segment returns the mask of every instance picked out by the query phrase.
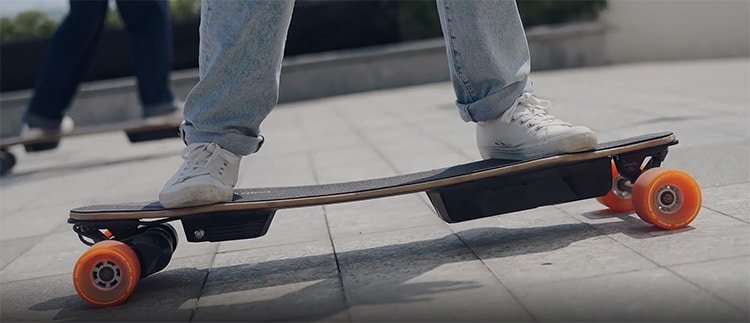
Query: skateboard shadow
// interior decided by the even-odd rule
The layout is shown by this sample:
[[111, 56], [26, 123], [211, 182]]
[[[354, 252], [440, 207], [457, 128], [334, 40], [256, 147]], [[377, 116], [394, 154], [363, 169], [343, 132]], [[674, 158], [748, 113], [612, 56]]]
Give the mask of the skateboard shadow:
[[[633, 212], [613, 212], [607, 208], [583, 213], [582, 216], [590, 220], [604, 220], [612, 218], [616, 218], [621, 221], [598, 223], [594, 225], [595, 228], [607, 233], [622, 233], [632, 238], [640, 239], [663, 236], [685, 232], [694, 230], [694, 227], [690, 226], [681, 229], [673, 230], [664, 230], [658, 229], [653, 226], [646, 223], [642, 220]], [[620, 228], [624, 224], [628, 224], [627, 229]]]
[[[495, 312], [467, 311], [466, 306], [492, 292], [497, 287], [483, 285], [474, 277], [465, 274], [461, 271], [479, 258], [485, 261], [564, 249], [574, 243], [617, 231], [641, 239], [653, 237], [654, 231], [675, 233], [675, 231], [662, 231], [646, 225], [635, 225], [625, 221], [597, 224], [575, 223], [540, 227], [518, 228], [485, 227], [466, 230], [434, 239], [364, 249], [234, 265], [209, 269], [183, 268], [165, 271], [143, 280], [130, 300], [120, 306], [104, 309], [90, 309], [75, 294], [42, 302], [29, 307], [30, 311], [58, 311], [54, 320], [83, 320], [100, 321], [123, 320], [171, 321], [175, 320], [252, 321], [350, 320], [353, 307], [359, 320], [446, 320], [445, 313], [462, 312], [462, 320], [497, 320], [497, 312], [512, 312], [514, 308], [503, 309], [503, 304], [481, 307]], [[421, 312], [386, 312], [373, 305], [425, 302]], [[419, 276], [429, 274], [430, 282], [419, 282]], [[538, 266], [552, 266], [556, 264], [545, 262]], [[440, 304], [440, 308], [428, 308], [432, 304]], [[513, 266], [512, 259], [506, 265]], [[441, 276], [447, 279], [433, 279]], [[440, 302], [426, 302], [436, 299]]]

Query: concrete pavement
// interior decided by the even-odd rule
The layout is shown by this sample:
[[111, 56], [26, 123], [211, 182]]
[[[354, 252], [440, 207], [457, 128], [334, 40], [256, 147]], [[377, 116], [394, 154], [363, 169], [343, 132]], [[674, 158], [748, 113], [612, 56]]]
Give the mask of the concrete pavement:
[[[16, 170], [0, 182], [0, 320], [151, 321], [551, 321], [748, 321], [750, 305], [750, 59], [648, 63], [534, 73], [533, 80], [540, 96], [553, 101], [553, 113], [596, 130], [602, 141], [664, 130], [675, 131], [681, 143], [671, 149], [664, 166], [690, 172], [703, 187], [703, 209], [691, 227], [675, 231], [657, 230], [631, 214], [612, 214], [592, 199], [450, 225], [437, 218], [425, 195], [411, 195], [351, 203], [279, 211], [267, 235], [259, 239], [216, 243], [187, 243], [183, 237], [172, 262], [164, 271], [143, 280], [130, 300], [118, 308], [89, 309], [74, 292], [70, 278], [74, 262], [85, 249], [66, 222], [68, 209], [86, 204], [152, 199], [180, 162], [181, 141], [171, 140], [131, 145], [120, 132], [70, 139], [54, 152], [19, 155]], [[395, 175], [478, 160], [472, 125], [460, 121], [452, 105], [453, 95], [449, 82], [280, 105], [262, 126], [267, 140], [262, 152], [244, 160], [238, 186], [277, 186], [325, 183]]]

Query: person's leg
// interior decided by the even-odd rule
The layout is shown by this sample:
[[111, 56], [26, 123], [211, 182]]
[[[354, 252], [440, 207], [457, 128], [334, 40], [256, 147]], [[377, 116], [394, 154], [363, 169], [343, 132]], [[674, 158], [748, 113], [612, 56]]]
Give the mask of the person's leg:
[[24, 123], [33, 128], [58, 129], [63, 119], [65, 111], [68, 107], [85, 72], [91, 61], [100, 37], [107, 8], [107, 0], [99, 1], [74, 1], [70, 0], [70, 11], [53, 36], [48, 54], [37, 81], [33, 96], [23, 118]]
[[183, 139], [188, 146], [184, 154], [185, 160], [175, 175], [166, 183], [159, 196], [162, 205], [172, 208], [228, 201], [232, 199], [232, 188], [236, 184], [241, 156], [256, 152], [264, 141], [258, 130], [261, 123], [277, 102], [280, 71], [287, 30], [291, 19], [294, 1], [203, 0], [201, 10], [199, 68], [200, 80], [188, 95], [185, 105], [185, 121], [182, 128]]
[[456, 96], [460, 116], [465, 121], [481, 122], [498, 118], [525, 91], [532, 91], [528, 76], [530, 69], [530, 56], [525, 34], [515, 1], [499, 0], [437, 0], [438, 10], [449, 60], [450, 74]]
[[263, 140], [258, 127], [277, 102], [280, 71], [286, 36], [294, 4], [294, 0], [276, 1], [216, 0], [204, 0], [202, 8], [201, 35], [199, 62], [200, 80], [186, 98], [185, 109], [184, 140], [188, 143], [215, 143], [237, 155], [248, 155], [258, 150]]
[[173, 106], [174, 96], [170, 87], [169, 76], [172, 65], [172, 32], [169, 17], [167, 1], [163, 0], [133, 1], [129, 0], [117, 0], [118, 9], [132, 40], [135, 64], [135, 72], [138, 82], [139, 97], [144, 109], [143, 113], [144, 117], [148, 117], [172, 113], [177, 109]]
[[461, 117], [465, 121], [477, 122], [477, 144], [483, 158], [526, 159], [547, 155], [593, 149], [596, 144], [596, 136], [590, 129], [565, 122], [548, 113], [550, 102], [536, 98], [528, 76], [530, 69], [530, 56], [525, 34], [515, 1], [509, 0], [437, 0], [438, 8], [449, 60], [450, 74], [457, 99], [456, 103]]

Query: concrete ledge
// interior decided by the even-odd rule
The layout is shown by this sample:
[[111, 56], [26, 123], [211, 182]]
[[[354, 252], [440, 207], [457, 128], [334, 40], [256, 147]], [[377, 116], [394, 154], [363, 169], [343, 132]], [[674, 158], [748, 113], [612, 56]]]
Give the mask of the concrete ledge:
[[606, 61], [605, 48], [605, 36], [607, 32], [607, 28], [604, 24], [596, 22], [563, 25], [559, 26], [541, 26], [529, 29], [527, 34], [531, 55], [531, 65], [533, 71], [567, 68], [604, 65]]
[[280, 102], [296, 101], [373, 90], [444, 81], [449, 80], [449, 74], [446, 55], [442, 38], [424, 41], [348, 51], [335, 52], [309, 56], [293, 57], [286, 60], [283, 67], [280, 88]]
[[[444, 81], [449, 80], [446, 54], [442, 38], [423, 41], [291, 57], [284, 59], [280, 88], [280, 102], [298, 101], [351, 93]], [[598, 65], [604, 64], [604, 37], [606, 29], [602, 24], [594, 22], [551, 27], [543, 26], [532, 28], [527, 31], [529, 44], [532, 55], [532, 69], [539, 70]], [[88, 125], [122, 121], [139, 117], [140, 111], [134, 77], [82, 84], [69, 113], [79, 125]], [[31, 95], [32, 90], [0, 93], [0, 137], [12, 136], [20, 131], [20, 118]], [[198, 69], [172, 72], [172, 85], [178, 97], [184, 98], [198, 80]]]

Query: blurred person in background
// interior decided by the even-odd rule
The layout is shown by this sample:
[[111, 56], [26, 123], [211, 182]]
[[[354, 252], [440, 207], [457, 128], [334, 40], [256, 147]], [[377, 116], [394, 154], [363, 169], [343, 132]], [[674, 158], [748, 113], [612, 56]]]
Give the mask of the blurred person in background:
[[[70, 12], [53, 35], [49, 51], [37, 81], [32, 98], [24, 114], [21, 136], [30, 139], [52, 134], [70, 132], [73, 128], [73, 120], [65, 114], [89, 65], [93, 58], [103, 30], [109, 4], [109, 0], [70, 0]], [[166, 0], [141, 0], [137, 1], [117, 0], [116, 4], [127, 31], [131, 37], [135, 61], [135, 74], [138, 82], [139, 98], [142, 105], [142, 117], [156, 123], [179, 123], [182, 119], [182, 102], [175, 99], [169, 84], [169, 77], [172, 61], [172, 41], [171, 28]], [[54, 149], [59, 141], [26, 146], [27, 151]]]
[[[187, 146], [183, 154], [183, 164], [165, 185], [159, 195], [161, 205], [171, 208], [231, 201], [237, 180], [241, 157], [257, 152], [263, 142], [258, 127], [277, 102], [280, 71], [286, 36], [294, 4], [293, 0], [262, 1], [226, 0], [203, 0], [201, 11], [199, 68], [201, 79], [186, 98], [182, 134]], [[563, 121], [548, 112], [551, 102], [537, 98], [528, 76], [530, 69], [530, 58], [526, 37], [515, 1], [480, 0], [438, 0], [437, 4], [449, 61], [449, 68], [459, 114], [464, 121], [476, 123], [478, 147], [482, 157], [522, 160], [546, 155], [595, 149], [597, 137], [590, 129]], [[403, 108], [408, 109], [408, 103], [404, 101]]]

